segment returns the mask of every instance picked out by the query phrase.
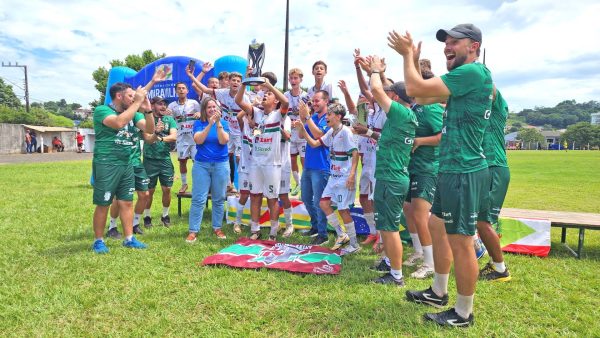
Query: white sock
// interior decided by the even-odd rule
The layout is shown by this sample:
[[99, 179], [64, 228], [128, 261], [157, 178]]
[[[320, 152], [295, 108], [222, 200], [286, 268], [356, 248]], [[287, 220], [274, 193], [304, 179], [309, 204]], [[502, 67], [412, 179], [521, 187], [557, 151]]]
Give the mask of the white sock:
[[171, 207], [163, 207], [163, 209], [162, 216], [165, 217], [169, 215], [169, 208]]
[[103, 237], [99, 237], [101, 238], [96, 238], [96, 240], [100, 240], [100, 241], [104, 242], [103, 239]]
[[505, 272], [506, 268], [504, 261], [499, 263], [495, 262], [492, 261], [493, 264], [496, 271], [500, 273], [501, 273]]
[[364, 216], [365, 220], [368, 225], [369, 229], [369, 233], [372, 235], [375, 235], [376, 233], [376, 229], [374, 217], [374, 213], [370, 212], [371, 213], [365, 213]]
[[256, 232], [260, 231], [260, 226], [257, 222], [251, 221], [251, 232]]
[[271, 236], [276, 236], [278, 232], [279, 228], [279, 221], [277, 220], [275, 221], [271, 220], [270, 222], [271, 226], [270, 233]]
[[391, 263], [388, 257], [387, 256], [383, 256], [383, 260], [385, 261], [388, 266], [391, 266]]
[[345, 233], [344, 232], [341, 227], [339, 221], [335, 212], [334, 212], [329, 215], [327, 215], [327, 220], [330, 225], [334, 228], [338, 237], [343, 235]]
[[244, 205], [240, 204], [238, 199], [238, 203], [236, 211], [236, 223], [241, 224], [241, 220], [243, 215]]
[[183, 185], [187, 185], [187, 173], [181, 173], [182, 186]]
[[139, 225], [139, 221], [140, 221], [141, 214], [139, 214], [135, 213], [134, 215], [133, 222], [133, 226]]
[[133, 237], [133, 235], [128, 235], [130, 236], [126, 236], [126, 241], [131, 241]]
[[412, 240], [414, 251], [415, 249], [415, 253], [423, 253], [423, 251], [418, 234], [419, 233], [410, 233], [410, 236]]
[[292, 174], [293, 177], [295, 182], [298, 187], [301, 183], [300, 178], [298, 171], [293, 171]]
[[444, 296], [448, 293], [448, 289], [447, 288], [448, 284], [449, 274], [438, 274], [437, 271], [434, 275], [432, 289], [434, 293], [440, 297]]
[[293, 224], [292, 213], [292, 209], [291, 207], [287, 209], [284, 209], [284, 214], [285, 222], [286, 226], [290, 226]]
[[434, 261], [432, 249], [432, 245], [428, 245], [426, 246], [422, 246], [423, 254], [423, 260], [424, 264], [432, 268], [434, 267]]
[[111, 216], [110, 221], [109, 230], [110, 230], [117, 227], [117, 218], [112, 218]]
[[346, 231], [350, 239], [350, 245], [353, 247], [357, 247], [358, 245], [357, 239], [356, 236], [355, 224], [354, 222], [350, 222], [350, 223], [345, 224]]
[[145, 209], [144, 212], [144, 216], [146, 217], [150, 217], [151, 215], [151, 210], [149, 209]]
[[455, 310], [458, 315], [465, 319], [466, 319], [470, 316], [473, 311], [473, 307], [474, 295], [468, 296], [457, 294], [457, 300], [455, 306]]
[[394, 278], [394, 279], [398, 280], [402, 278], [403, 276], [401, 268], [400, 270], [398, 270], [390, 269], [390, 273]]

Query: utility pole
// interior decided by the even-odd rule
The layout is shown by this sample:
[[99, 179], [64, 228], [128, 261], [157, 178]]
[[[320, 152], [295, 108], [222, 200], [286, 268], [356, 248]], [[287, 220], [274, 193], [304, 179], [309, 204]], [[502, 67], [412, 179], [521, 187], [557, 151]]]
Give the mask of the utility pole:
[[288, 49], [289, 43], [288, 44], [289, 30], [289, 0], [287, 0], [286, 3], [286, 16], [285, 37], [284, 59], [284, 69], [283, 92], [287, 91], [288, 87], [288, 55], [289, 47]]
[[19, 65], [16, 61], [14, 66], [9, 61], [6, 65], [3, 61], [2, 63], [2, 67], [19, 67], [24, 69], [25, 94], [26, 108], [27, 113], [31, 112], [30, 111], [29, 95], [28, 86], [28, 81], [27, 66], [25, 65]]

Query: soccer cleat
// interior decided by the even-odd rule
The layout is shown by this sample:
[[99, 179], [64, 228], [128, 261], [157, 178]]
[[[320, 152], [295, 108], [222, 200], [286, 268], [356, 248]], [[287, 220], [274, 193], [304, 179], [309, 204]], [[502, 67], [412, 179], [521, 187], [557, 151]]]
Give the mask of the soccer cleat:
[[406, 297], [408, 301], [411, 301], [416, 303], [425, 304], [438, 308], [442, 308], [448, 304], [448, 296], [447, 294], [441, 297], [436, 295], [433, 291], [431, 287], [423, 291], [411, 290], [406, 291]]
[[233, 225], [233, 229], [234, 233], [239, 234], [242, 232], [242, 231], [240, 223], [235, 222]]
[[152, 218], [149, 216], [145, 216], [144, 219], [144, 226], [147, 228], [151, 228], [152, 226]]
[[259, 231], [253, 232], [251, 232], [251, 234], [250, 239], [255, 240], [257, 240], [261, 238], [261, 234], [260, 229]]
[[480, 237], [479, 238], [478, 234], [476, 239], [474, 239], [474, 248], [477, 260], [478, 260], [484, 256], [486, 254], [487, 250]]
[[376, 242], [377, 238], [377, 235], [375, 234], [369, 234], [364, 241], [361, 242], [361, 245], [368, 245]]
[[479, 280], [495, 282], [495, 281], [502, 282], [506, 282], [512, 279], [507, 267], [503, 273], [497, 271], [494, 267], [492, 263], [488, 263], [479, 273]]
[[318, 230], [314, 229], [311, 228], [310, 231], [306, 232], [305, 232], [301, 235], [313, 238], [318, 236]]
[[382, 276], [372, 280], [372, 282], [377, 284], [394, 285], [400, 287], [404, 287], [405, 285], [404, 280], [403, 278], [397, 279], [393, 277], [391, 273], [386, 273], [386, 274]]
[[428, 313], [424, 314], [424, 319], [427, 320], [433, 321], [442, 326], [455, 327], [468, 327], [474, 323], [474, 317], [471, 313], [468, 318], [465, 319], [456, 313], [455, 308], [453, 308], [437, 313]]
[[106, 236], [107, 237], [115, 239], [121, 239], [121, 234], [119, 233], [117, 228], [115, 227], [116, 228], [111, 228], [107, 231]]
[[189, 234], [186, 239], [186, 242], [189, 243], [194, 243], [197, 239], [197, 234], [195, 233], [189, 233]]
[[133, 233], [136, 234], [142, 235], [143, 233], [143, 231], [139, 225], [135, 225], [133, 228]]
[[409, 256], [407, 260], [403, 262], [403, 265], [409, 267], [415, 266], [416, 265], [421, 261], [423, 260], [423, 253], [414, 252]]
[[293, 189], [292, 187], [291, 194], [293, 196], [297, 196], [299, 194], [300, 190], [301, 189], [299, 185], [296, 185]]
[[349, 243], [350, 239], [348, 235], [344, 233], [344, 234], [337, 237], [335, 242], [333, 246], [332, 245], [331, 250], [337, 250], [348, 243]]
[[390, 265], [387, 264], [385, 260], [385, 259], [382, 258], [376, 265], [374, 265], [369, 268], [372, 272], [373, 271], [380, 273], [389, 273], [391, 269]]
[[218, 239], [225, 239], [227, 238], [225, 234], [224, 233], [221, 228], [219, 228], [214, 230], [214, 233]]
[[294, 226], [291, 224], [288, 225], [287, 224], [284, 232], [282, 236], [285, 238], [288, 238], [293, 234], [294, 230]]
[[428, 266], [429, 265], [422, 264], [417, 270], [412, 273], [411, 273], [410, 277], [417, 279], [425, 279], [434, 275], [434, 270], [433, 268]]
[[313, 245], [323, 245], [328, 243], [329, 242], [329, 238], [328, 237], [316, 236], [312, 241], [310, 244]]
[[359, 252], [361, 249], [361, 247], [359, 246], [354, 247], [350, 245], [347, 246], [341, 249], [340, 256], [344, 256]]
[[168, 215], [164, 216], [161, 216], [161, 220], [162, 224], [166, 227], [170, 227], [171, 223], [170, 216]]
[[103, 240], [97, 239], [93, 244], [93, 248], [92, 246], [93, 251], [97, 254], [105, 254], [109, 252], [109, 250], [105, 244]]
[[132, 240], [127, 240], [123, 241], [123, 246], [128, 248], [139, 249], [146, 249], [147, 247], [147, 245], [139, 241], [133, 236], [131, 239]]

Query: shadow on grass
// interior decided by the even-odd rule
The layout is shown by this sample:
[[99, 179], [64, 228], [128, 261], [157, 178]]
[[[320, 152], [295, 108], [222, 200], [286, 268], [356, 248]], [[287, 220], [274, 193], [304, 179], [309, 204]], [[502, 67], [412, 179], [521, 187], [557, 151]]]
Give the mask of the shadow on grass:
[[40, 251], [45, 256], [51, 256], [55, 257], [62, 258], [73, 255], [74, 254], [78, 254], [86, 252], [91, 252], [93, 242], [91, 238], [88, 242], [81, 241], [75, 242], [65, 242], [59, 246]]

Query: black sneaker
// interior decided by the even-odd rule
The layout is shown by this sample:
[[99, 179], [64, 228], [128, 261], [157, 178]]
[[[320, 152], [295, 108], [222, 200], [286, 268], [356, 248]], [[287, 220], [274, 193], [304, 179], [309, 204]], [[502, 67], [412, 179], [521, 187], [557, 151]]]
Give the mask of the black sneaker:
[[149, 216], [145, 216], [144, 219], [144, 226], [147, 228], [151, 228], [152, 226], [152, 218]]
[[397, 279], [393, 277], [391, 273], [386, 273], [386, 274], [382, 276], [372, 280], [373, 283], [380, 284], [387, 284], [394, 285], [400, 287], [404, 287], [405, 285], [404, 280], [403, 278]]
[[389, 273], [391, 269], [391, 267], [386, 263], [385, 259], [381, 259], [379, 263], [370, 267], [369, 270], [374, 271], [380, 273]]
[[142, 235], [143, 233], [143, 232], [140, 226], [139, 225], [135, 225], [133, 228], [133, 233], [136, 234]]
[[120, 233], [119, 233], [117, 228], [116, 227], [108, 230], [106, 234], [106, 237], [117, 239], [121, 239], [122, 237]]
[[430, 305], [437, 308], [442, 308], [448, 304], [448, 296], [447, 294], [441, 297], [437, 296], [430, 286], [428, 289], [421, 291], [412, 290], [406, 291], [406, 296], [407, 300], [417, 303]]
[[163, 217], [161, 215], [161, 221], [165, 227], [170, 227], [171, 223], [170, 217], [171, 216], [167, 215]]
[[424, 314], [424, 319], [427, 320], [433, 321], [442, 326], [457, 327], [468, 327], [474, 323], [474, 317], [471, 313], [468, 318], [464, 318], [457, 314], [454, 308], [452, 308], [445, 311], [437, 313], [428, 313]]
[[313, 238], [318, 236], [318, 230], [314, 229], [311, 228], [310, 231], [303, 233], [302, 236], [310, 237]]
[[313, 245], [321, 245], [325, 244], [329, 242], [329, 238], [328, 237], [324, 237], [320, 236], [317, 235], [311, 242], [310, 244]]
[[498, 272], [494, 267], [492, 263], [488, 263], [479, 273], [479, 280], [485, 281], [500, 282], [506, 282], [511, 280], [512, 278], [507, 267], [506, 267], [504, 272]]

